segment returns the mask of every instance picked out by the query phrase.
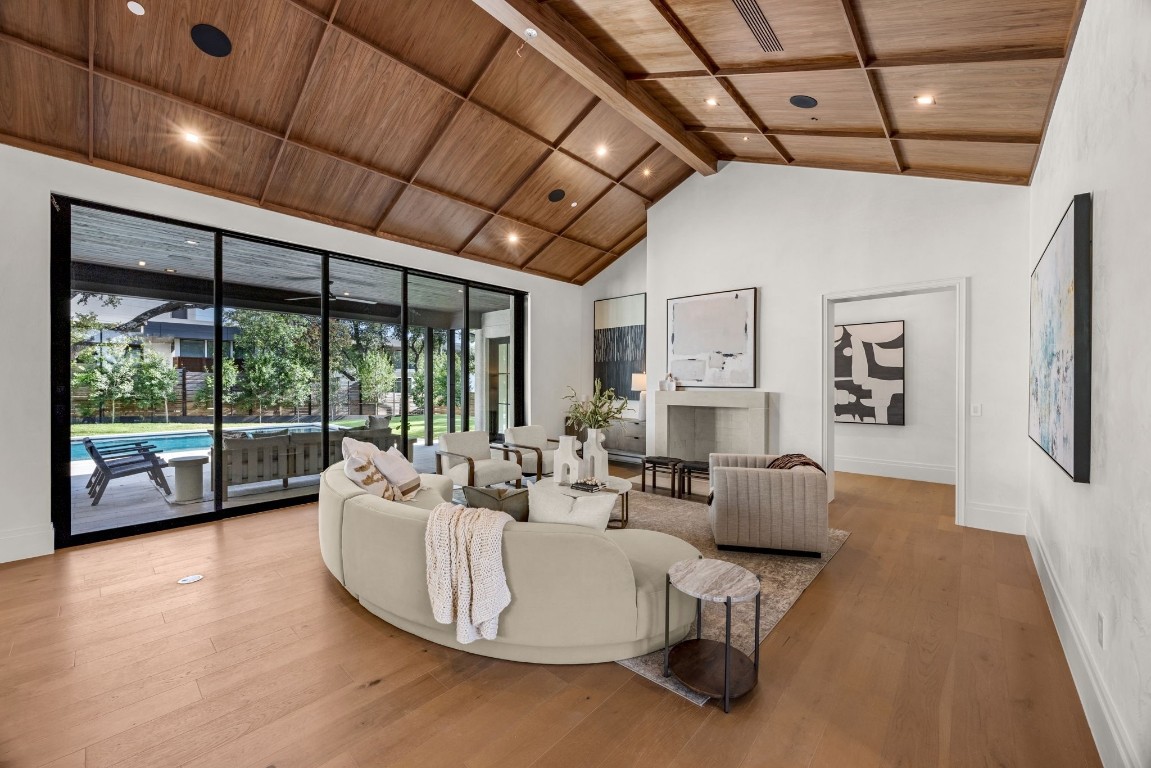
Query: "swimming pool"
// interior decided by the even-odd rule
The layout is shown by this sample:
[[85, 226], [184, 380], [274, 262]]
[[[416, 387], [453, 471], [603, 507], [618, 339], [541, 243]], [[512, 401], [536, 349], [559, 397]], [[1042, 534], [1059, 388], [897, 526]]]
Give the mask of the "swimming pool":
[[[195, 450], [207, 451], [212, 445], [212, 437], [205, 431], [170, 433], [126, 435], [112, 435], [93, 439], [98, 448], [101, 445], [132, 442], [140, 440], [156, 446], [156, 450], [168, 453]], [[80, 439], [71, 441], [70, 457], [71, 461], [91, 460]], [[293, 425], [290, 431], [318, 431], [318, 427], [302, 425]], [[274, 425], [261, 428], [266, 430], [273, 429], [284, 429], [286, 425]], [[261, 429], [244, 429], [243, 431], [258, 433]]]

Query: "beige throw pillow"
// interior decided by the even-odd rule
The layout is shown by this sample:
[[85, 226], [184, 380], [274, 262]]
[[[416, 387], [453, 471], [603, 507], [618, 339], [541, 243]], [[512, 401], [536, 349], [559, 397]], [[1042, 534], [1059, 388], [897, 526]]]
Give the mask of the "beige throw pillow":
[[373, 457], [373, 461], [391, 485], [398, 489], [405, 500], [413, 497], [420, 487], [421, 481], [415, 466], [393, 445], [386, 451], [377, 450]]
[[574, 498], [547, 487], [538, 489], [534, 484], [529, 490], [528, 522], [556, 523], [583, 526], [600, 531], [606, 530], [618, 494], [606, 491]]

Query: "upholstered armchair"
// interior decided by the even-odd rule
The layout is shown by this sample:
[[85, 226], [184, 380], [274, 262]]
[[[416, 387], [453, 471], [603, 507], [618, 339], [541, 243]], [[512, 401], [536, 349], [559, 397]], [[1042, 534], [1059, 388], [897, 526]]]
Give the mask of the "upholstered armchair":
[[711, 454], [709, 463], [712, 488], [708, 513], [714, 539], [719, 549], [754, 551], [770, 550], [819, 556], [828, 550], [828, 495], [826, 474], [815, 468], [806, 466], [789, 469], [767, 469], [768, 464], [779, 457], [772, 455]]
[[522, 470], [525, 475], [535, 475], [537, 482], [542, 476], [553, 474], [554, 456], [559, 440], [548, 438], [545, 428], [536, 424], [527, 426], [511, 427], [505, 430], [505, 447], [519, 450], [522, 455]]
[[522, 452], [517, 449], [490, 445], [488, 433], [483, 431], [444, 433], [439, 438], [439, 449], [436, 453], [436, 473], [448, 476], [456, 486], [484, 486], [513, 482], [520, 488], [522, 481]]

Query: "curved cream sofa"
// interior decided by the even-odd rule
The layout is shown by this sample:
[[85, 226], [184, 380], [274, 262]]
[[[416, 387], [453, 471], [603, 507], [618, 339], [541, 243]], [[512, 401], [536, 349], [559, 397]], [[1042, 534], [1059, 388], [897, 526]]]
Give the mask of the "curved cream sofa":
[[[329, 570], [365, 608], [396, 627], [436, 643], [486, 656], [526, 662], [561, 664], [590, 663], [630, 658], [664, 647], [665, 578], [668, 567], [677, 561], [701, 556], [696, 548], [670, 535], [638, 529], [598, 531], [573, 525], [511, 522], [503, 534], [503, 559], [512, 602], [501, 614], [497, 639], [462, 645], [455, 640], [455, 625], [438, 624], [432, 614], [426, 585], [425, 530], [429, 510], [451, 495], [451, 480], [437, 475], [421, 475], [423, 486], [413, 501], [397, 504], [366, 493], [344, 476], [341, 462], [322, 474], [319, 503], [319, 534], [322, 557]], [[673, 589], [671, 596], [671, 638], [673, 643], [685, 638], [694, 617], [695, 600]]]

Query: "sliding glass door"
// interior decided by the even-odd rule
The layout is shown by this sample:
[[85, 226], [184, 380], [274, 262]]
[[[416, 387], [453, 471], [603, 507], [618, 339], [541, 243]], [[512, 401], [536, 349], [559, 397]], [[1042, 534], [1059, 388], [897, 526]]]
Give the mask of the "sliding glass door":
[[495, 435], [523, 416], [522, 311], [525, 295], [409, 269], [53, 196], [53, 510], [58, 546], [206, 521], [315, 499], [321, 471], [339, 458], [345, 436], [403, 450], [422, 471], [434, 471], [434, 445], [443, 432], [479, 428]]

